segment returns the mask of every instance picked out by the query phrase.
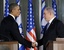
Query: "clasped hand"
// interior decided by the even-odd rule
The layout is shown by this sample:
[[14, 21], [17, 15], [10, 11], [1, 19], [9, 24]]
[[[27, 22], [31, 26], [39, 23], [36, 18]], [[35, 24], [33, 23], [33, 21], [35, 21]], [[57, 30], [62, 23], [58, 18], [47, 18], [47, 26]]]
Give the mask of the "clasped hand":
[[32, 42], [32, 47], [36, 47], [36, 42]]

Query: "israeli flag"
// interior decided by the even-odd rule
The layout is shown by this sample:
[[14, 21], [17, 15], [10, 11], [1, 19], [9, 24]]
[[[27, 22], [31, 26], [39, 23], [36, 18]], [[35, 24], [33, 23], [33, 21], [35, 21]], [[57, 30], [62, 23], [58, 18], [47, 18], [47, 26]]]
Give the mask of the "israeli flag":
[[[24, 39], [24, 35], [22, 29], [23, 29], [22, 24], [21, 15], [21, 13], [18, 18], [17, 16], [16, 22], [18, 23], [18, 27], [21, 35]], [[24, 45], [20, 44], [19, 45], [19, 50], [25, 50], [25, 49]], [[19, 6], [20, 4], [20, 0], [16, 0], [16, 2]], [[21, 39], [20, 38], [20, 40], [21, 40]]]
[[[45, 4], [45, 0], [41, 0], [41, 14], [40, 12], [41, 16], [40, 22], [41, 28], [40, 39], [44, 36], [43, 35], [44, 30], [43, 30], [45, 26], [47, 23], [43, 16], [43, 13], [46, 6]], [[39, 50], [43, 50], [43, 45], [39, 47]]]
[[4, 16], [4, 17], [8, 16], [9, 12], [9, 8], [8, 10], [9, 6], [9, 0], [3, 0], [3, 5], [4, 7], [3, 8], [4, 12], [3, 10]]
[[57, 7], [56, 0], [52, 0], [52, 7], [54, 10], [54, 14], [56, 18], [57, 16]]

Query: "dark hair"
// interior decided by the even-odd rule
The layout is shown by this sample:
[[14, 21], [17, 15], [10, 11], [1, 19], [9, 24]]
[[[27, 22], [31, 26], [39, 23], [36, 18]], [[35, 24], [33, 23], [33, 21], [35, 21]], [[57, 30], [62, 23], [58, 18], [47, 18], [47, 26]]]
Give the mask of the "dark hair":
[[15, 8], [16, 6], [20, 6], [16, 3], [11, 3], [9, 6], [9, 13], [11, 13], [14, 7]]

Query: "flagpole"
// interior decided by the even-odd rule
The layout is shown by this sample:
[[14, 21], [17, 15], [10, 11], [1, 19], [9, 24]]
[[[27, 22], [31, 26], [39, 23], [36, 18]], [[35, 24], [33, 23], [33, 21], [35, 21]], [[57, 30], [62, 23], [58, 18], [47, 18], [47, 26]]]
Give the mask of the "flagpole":
[[3, 13], [4, 15], [5, 7], [5, 0], [3, 0]]

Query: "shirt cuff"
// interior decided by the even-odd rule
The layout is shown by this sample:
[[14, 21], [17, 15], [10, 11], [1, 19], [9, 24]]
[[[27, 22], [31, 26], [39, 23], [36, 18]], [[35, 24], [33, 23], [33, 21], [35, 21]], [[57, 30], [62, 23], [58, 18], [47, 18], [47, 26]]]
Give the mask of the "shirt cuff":
[[36, 46], [38, 46], [38, 43], [36, 41]]

